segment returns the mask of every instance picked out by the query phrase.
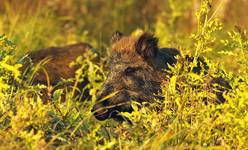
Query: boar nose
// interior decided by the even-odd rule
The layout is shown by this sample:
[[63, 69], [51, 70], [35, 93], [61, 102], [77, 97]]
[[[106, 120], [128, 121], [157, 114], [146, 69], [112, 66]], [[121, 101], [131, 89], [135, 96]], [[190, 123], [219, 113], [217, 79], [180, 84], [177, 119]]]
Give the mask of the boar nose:
[[100, 104], [95, 104], [92, 109], [91, 111], [94, 115], [96, 119], [101, 121], [105, 120], [109, 118], [109, 113], [108, 109], [104, 108], [106, 107], [104, 106], [103, 105], [99, 103]]
[[108, 84], [106, 84], [102, 87], [102, 91], [101, 89], [97, 94], [97, 101], [100, 100], [109, 94], [113, 92], [114, 88], [112, 85], [107, 83]]

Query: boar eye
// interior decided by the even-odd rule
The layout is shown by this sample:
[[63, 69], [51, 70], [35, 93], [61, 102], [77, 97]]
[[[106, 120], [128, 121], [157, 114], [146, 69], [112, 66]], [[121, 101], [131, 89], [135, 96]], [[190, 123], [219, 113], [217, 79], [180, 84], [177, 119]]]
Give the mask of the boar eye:
[[124, 72], [125, 72], [126, 75], [129, 75], [135, 72], [136, 70], [136, 68], [131, 67], [127, 67]]

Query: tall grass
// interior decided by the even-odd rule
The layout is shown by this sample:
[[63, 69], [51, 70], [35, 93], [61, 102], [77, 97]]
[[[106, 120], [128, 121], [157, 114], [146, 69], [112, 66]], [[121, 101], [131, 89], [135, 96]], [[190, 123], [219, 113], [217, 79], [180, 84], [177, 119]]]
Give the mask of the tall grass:
[[15, 56], [18, 57], [22, 56], [28, 52], [47, 47], [51, 46], [64, 45], [81, 41], [88, 41], [88, 37], [87, 32], [83, 32], [79, 35], [76, 34], [75, 31], [67, 30], [64, 26], [63, 21], [63, 17], [56, 16], [56, 14], [48, 7], [44, 7], [44, 3], [41, 1], [34, 2], [30, 1], [24, 1], [21, 4], [13, 2], [15, 3], [13, 4], [7, 1], [0, 2], [4, 5], [4, 13], [0, 14], [0, 33], [4, 34], [15, 43], [18, 43], [18, 47], [15, 52]]
[[5, 12], [4, 14], [0, 16], [2, 21], [0, 22], [1, 24], [1, 33], [6, 33], [7, 36], [15, 43], [19, 43], [18, 48], [16, 52], [16, 54], [20, 56], [24, 54], [29, 51], [35, 50], [35, 49], [47, 46], [54, 43], [51, 43], [51, 38], [56, 38], [56, 34], [58, 34], [59, 28], [59, 26], [49, 12], [50, 11], [41, 10], [34, 12], [34, 10], [32, 9], [26, 10], [30, 7], [26, 7], [30, 4], [24, 2], [24, 4], [16, 9], [11, 7], [13, 7], [13, 6], [6, 2], [7, 3], [4, 3]]
[[[215, 17], [211, 0], [203, 0], [196, 14], [196, 28], [186, 32], [182, 28], [181, 19], [185, 20], [185, 15], [193, 2], [177, 1], [166, 1], [168, 8], [162, 13], [158, 13], [157, 23], [150, 28], [147, 23], [140, 27], [138, 22], [138, 27], [154, 30], [156, 35], [161, 39], [161, 46], [168, 46], [179, 47], [183, 56], [187, 54], [194, 56], [216, 53], [215, 48], [221, 48], [221, 55], [230, 55], [234, 63], [230, 64], [227, 59], [222, 61], [237, 68], [238, 72], [227, 72], [222, 64], [207, 59], [210, 69], [208, 75], [201, 74], [197, 75], [187, 71], [195, 64], [181, 61], [171, 69], [173, 77], [165, 79], [167, 84], [162, 84], [162, 94], [165, 99], [154, 104], [144, 105], [134, 102], [132, 104], [134, 111], [130, 113], [122, 113], [132, 122], [117, 122], [113, 120], [108, 120], [101, 122], [96, 120], [90, 111], [94, 103], [96, 94], [105, 78], [103, 64], [97, 65], [92, 62], [96, 54], [89, 51], [70, 65], [81, 65], [76, 73], [74, 90], [70, 91], [65, 88], [66, 94], [61, 88], [55, 91], [50, 102], [46, 104], [42, 104], [41, 94], [44, 89], [51, 88], [46, 85], [33, 85], [22, 79], [20, 69], [22, 61], [18, 58], [26, 52], [51, 45], [64, 45], [68, 43], [80, 41], [91, 41], [95, 46], [99, 44], [99, 38], [96, 34], [103, 34], [107, 37], [112, 29], [106, 29], [106, 22], [89, 22], [95, 19], [93, 14], [89, 14], [88, 18], [83, 15], [82, 20], [71, 25], [69, 20], [74, 20], [73, 14], [78, 15], [76, 19], [80, 18], [80, 14], [75, 14], [79, 9], [69, 1], [64, 2], [64, 7], [72, 11], [71, 18], [65, 15], [61, 15], [64, 11], [59, 12], [55, 6], [61, 5], [54, 5], [65, 1], [54, 1], [46, 7], [36, 7], [31, 10], [17, 10], [9, 3], [4, 3], [5, 13], [0, 16], [0, 32], [6, 33], [0, 37], [0, 149], [125, 149], [247, 149], [248, 134], [248, 118], [247, 113], [248, 101], [247, 46], [247, 31], [239, 27], [230, 31]], [[128, 29], [128, 21], [143, 17], [134, 15], [130, 19], [122, 14], [126, 8], [130, 9], [139, 4], [131, 0], [121, 4], [100, 2], [104, 7], [94, 5], [89, 1], [72, 1], [87, 4], [80, 11], [90, 11], [87, 6], [105, 9], [111, 9], [112, 18], [108, 20], [121, 18], [122, 22], [116, 22], [115, 26], [129, 32], [135, 29], [135, 25]], [[213, 101], [216, 97], [209, 88], [210, 78], [220, 76], [228, 81], [232, 87], [232, 91], [224, 94], [227, 102], [218, 105]], [[85, 101], [78, 101], [78, 97], [74, 93], [76, 84], [88, 76], [90, 82], [87, 86], [92, 97]], [[95, 24], [90, 32], [79, 26], [81, 21], [89, 25]], [[150, 6], [158, 6], [153, 1], [149, 1]], [[66, 98], [65, 102], [60, 101], [64, 93]], [[150, 11], [149, 7], [145, 7], [144, 14]], [[99, 17], [106, 17], [109, 13], [105, 12]], [[226, 36], [218, 36], [219, 32], [226, 34]], [[106, 41], [100, 41], [108, 48]], [[181, 69], [184, 64], [184, 70]]]

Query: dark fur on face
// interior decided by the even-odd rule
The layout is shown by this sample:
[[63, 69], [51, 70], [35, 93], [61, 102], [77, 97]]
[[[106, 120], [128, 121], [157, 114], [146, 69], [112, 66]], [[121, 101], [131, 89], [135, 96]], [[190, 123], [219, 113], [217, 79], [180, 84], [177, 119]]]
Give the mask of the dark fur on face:
[[[133, 110], [130, 103], [132, 99], [141, 102], [155, 100], [153, 99], [157, 97], [153, 94], [160, 92], [160, 84], [164, 75], [163, 76], [162, 68], [167, 68], [168, 63], [172, 65], [176, 62], [175, 56], [180, 53], [174, 49], [162, 49], [165, 51], [159, 51], [157, 44], [158, 44], [158, 39], [153, 36], [153, 35], [146, 33], [140, 36], [139, 38], [135, 37], [126, 37], [118, 32], [113, 35], [112, 42], [112, 62], [110, 68], [110, 72], [102, 90], [99, 92], [98, 101], [95, 105], [92, 110], [98, 120], [104, 120], [108, 118], [115, 118], [120, 119], [121, 117], [118, 112], [130, 112]], [[114, 92], [118, 92], [114, 95], [106, 99], [104, 98]]]
[[[95, 116], [99, 120], [104, 120], [109, 118], [113, 118], [118, 120], [123, 119], [118, 112], [129, 112], [133, 111], [130, 103], [132, 99], [139, 102], [151, 102], [157, 98], [156, 93], [160, 93], [161, 89], [160, 85], [163, 79], [169, 74], [162, 70], [169, 69], [168, 65], [173, 65], [178, 61], [174, 56], [180, 55], [179, 51], [175, 49], [171, 48], [158, 48], [158, 39], [151, 34], [145, 33], [138, 37], [128, 36], [130, 37], [123, 36], [123, 33], [118, 32], [113, 35], [111, 42], [112, 42], [112, 55], [111, 62], [110, 71], [101, 91], [99, 92], [97, 101], [92, 110]], [[209, 69], [204, 62], [200, 57], [198, 60], [197, 67], [193, 68], [193, 72], [198, 73], [202, 69], [200, 65], [201, 63], [205, 69]], [[192, 61], [193, 59], [189, 57], [186, 57], [186, 61]]]

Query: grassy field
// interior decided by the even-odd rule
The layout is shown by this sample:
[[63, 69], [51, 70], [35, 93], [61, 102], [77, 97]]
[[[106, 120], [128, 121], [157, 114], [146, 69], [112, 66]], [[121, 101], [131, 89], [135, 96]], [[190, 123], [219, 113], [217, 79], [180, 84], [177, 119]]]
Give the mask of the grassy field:
[[[248, 7], [248, 0], [187, 0], [113, 0], [107, 1], [101, 0], [0, 0], [0, 149], [147, 149], [247, 149], [248, 145], [248, 41], [247, 33], [248, 21], [247, 11]], [[125, 122], [118, 122], [113, 120], [97, 121], [90, 110], [96, 101], [96, 94], [106, 77], [108, 70], [104, 68], [110, 54], [110, 37], [117, 29], [128, 35], [146, 31], [154, 33], [159, 39], [160, 47], [174, 47], [179, 49], [183, 55], [189, 54], [197, 57], [201, 55], [206, 57], [210, 68], [210, 76], [220, 76], [226, 79], [232, 87], [232, 91], [223, 95], [228, 102], [221, 104], [204, 104], [203, 97], [212, 96], [202, 85], [196, 90], [192, 88], [192, 84], [203, 85], [207, 82], [203, 75], [194, 75], [185, 69], [182, 73], [180, 62], [172, 68], [173, 75], [166, 84], [162, 85], [162, 94], [165, 99], [158, 104], [154, 104], [144, 107], [137, 103], [133, 102], [134, 113], [122, 113], [133, 123]], [[20, 70], [24, 60], [24, 56], [29, 52], [52, 46], [61, 46], [82, 41], [90, 43], [101, 58], [102, 64], [94, 64], [93, 60], [96, 54], [91, 52], [84, 54], [87, 59], [74, 62], [82, 66], [74, 78], [78, 80], [88, 77], [91, 98], [81, 102], [72, 92], [66, 92], [66, 101], [61, 103], [62, 90], [58, 90], [53, 93], [51, 102], [43, 104], [41, 98], [42, 89], [55, 88], [48, 85], [34, 85], [31, 80], [27, 79]], [[180, 93], [175, 87], [180, 85]], [[157, 112], [156, 107], [160, 107], [161, 111]]]

